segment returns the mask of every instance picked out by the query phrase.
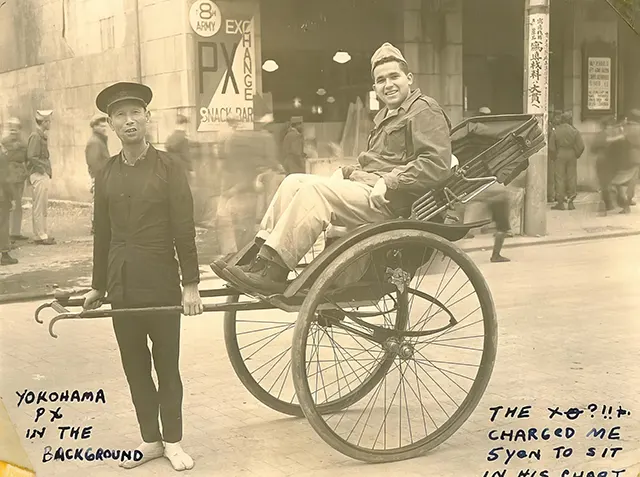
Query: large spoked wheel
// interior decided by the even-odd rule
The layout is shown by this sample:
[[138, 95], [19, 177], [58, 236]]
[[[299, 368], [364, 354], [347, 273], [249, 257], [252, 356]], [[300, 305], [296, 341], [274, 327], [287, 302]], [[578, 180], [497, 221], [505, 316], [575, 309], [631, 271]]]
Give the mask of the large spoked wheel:
[[[279, 309], [254, 312], [243, 312], [229, 311], [224, 313], [224, 339], [230, 362], [236, 374], [246, 389], [258, 400], [273, 410], [290, 416], [305, 417], [299, 405], [291, 375], [291, 351], [294, 327], [298, 316], [297, 312], [288, 313]], [[370, 391], [370, 387], [386, 373], [384, 366], [391, 367], [392, 359], [387, 363], [380, 363], [378, 371], [348, 392], [337, 393], [319, 406], [318, 413], [333, 412], [360, 399], [364, 395]], [[321, 245], [310, 252], [309, 256], [303, 258], [300, 265], [303, 267], [312, 261], [321, 250]], [[227, 303], [237, 303], [240, 295], [232, 295], [227, 298]], [[291, 279], [295, 277], [301, 270], [292, 271]], [[317, 348], [327, 345], [323, 343], [317, 343]], [[311, 369], [308, 375], [313, 376]]]
[[[303, 412], [316, 432], [332, 447], [347, 456], [367, 462], [390, 462], [416, 457], [438, 446], [459, 429], [477, 406], [488, 384], [495, 360], [497, 344], [497, 323], [493, 301], [486, 282], [477, 267], [463, 251], [443, 238], [420, 230], [404, 229], [382, 233], [364, 240], [343, 253], [321, 274], [302, 305], [294, 331], [292, 355], [292, 373], [296, 393]], [[328, 413], [321, 411], [327, 398], [349, 388], [355, 377], [359, 384], [358, 400], [347, 399], [340, 408]], [[349, 289], [356, 268], [364, 264], [368, 264], [367, 272]], [[339, 319], [326, 319], [327, 313], [337, 315]]]

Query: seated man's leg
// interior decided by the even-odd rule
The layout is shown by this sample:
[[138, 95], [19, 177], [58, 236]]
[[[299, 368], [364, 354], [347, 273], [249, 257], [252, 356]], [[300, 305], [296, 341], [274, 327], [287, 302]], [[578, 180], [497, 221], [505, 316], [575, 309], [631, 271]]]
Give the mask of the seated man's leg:
[[301, 259], [309, 250], [323, 231], [328, 227], [332, 220], [336, 220], [349, 230], [363, 224], [379, 222], [393, 217], [393, 213], [386, 207], [380, 210], [372, 209], [368, 202], [372, 188], [360, 183], [348, 181], [333, 181], [328, 178], [317, 178], [299, 189], [299, 194], [295, 194], [288, 206], [279, 205], [280, 216], [259, 253], [260, 259], [252, 268], [243, 270], [238, 267], [232, 267], [228, 269], [238, 280], [259, 291], [280, 292], [284, 290], [286, 279], [290, 270], [294, 269]]
[[260, 225], [260, 229], [257, 236], [263, 242], [267, 239], [274, 229], [279, 219], [293, 200], [299, 190], [305, 186], [316, 183], [320, 183], [328, 180], [328, 178], [307, 174], [290, 174], [285, 177], [278, 188], [269, 205]]

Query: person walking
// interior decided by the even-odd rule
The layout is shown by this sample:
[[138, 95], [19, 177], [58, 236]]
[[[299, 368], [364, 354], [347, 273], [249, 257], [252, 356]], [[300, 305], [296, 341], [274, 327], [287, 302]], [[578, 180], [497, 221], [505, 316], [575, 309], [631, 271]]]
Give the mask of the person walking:
[[9, 169], [8, 152], [0, 141], [0, 264], [1, 266], [18, 264], [18, 260], [10, 256], [11, 247], [10, 234], [10, 220], [11, 206], [13, 198], [13, 191], [12, 184], [7, 180], [9, 176]]
[[[107, 293], [113, 309], [134, 309], [142, 307], [181, 306], [185, 315], [202, 314], [203, 308], [198, 289], [199, 272], [191, 191], [184, 170], [166, 153], [156, 149], [145, 140], [150, 116], [148, 106], [154, 94], [148, 86], [138, 83], [120, 82], [107, 87], [95, 98], [98, 109], [108, 115], [109, 124], [123, 144], [121, 152], [112, 157], [96, 177], [95, 192], [93, 267], [92, 290], [84, 297], [84, 309], [96, 309]], [[113, 326], [124, 371], [127, 379], [143, 442], [138, 448], [144, 456], [138, 461], [123, 461], [120, 466], [132, 468], [165, 455], [175, 470], [193, 469], [194, 461], [182, 448], [183, 425], [182, 414], [183, 386], [179, 369], [181, 312], [167, 312], [139, 315], [132, 311], [112, 318]], [[151, 370], [151, 356], [159, 383], [156, 389]], [[147, 341], [149, 337], [152, 343], [151, 353]], [[161, 432], [158, 417], [162, 423]]]
[[571, 124], [571, 113], [563, 113], [561, 117], [560, 122], [550, 134], [549, 143], [549, 153], [554, 159], [555, 164], [556, 204], [551, 208], [554, 210], [565, 210], [565, 201], [567, 201], [569, 210], [575, 210], [574, 200], [577, 196], [577, 162], [584, 152], [585, 145], [581, 135]]
[[48, 234], [47, 217], [50, 184], [52, 177], [52, 168], [48, 143], [48, 139], [53, 111], [49, 110], [38, 110], [35, 115], [36, 129], [29, 137], [27, 145], [27, 168], [30, 183], [33, 188], [33, 199], [32, 216], [34, 239], [34, 243], [41, 245], [55, 245], [55, 239]]
[[303, 118], [298, 116], [291, 118], [289, 129], [284, 136], [282, 148], [283, 158], [283, 165], [287, 174], [302, 173], [306, 172], [304, 149]]
[[[85, 158], [91, 180], [92, 206], [92, 213], [95, 201], [95, 177], [102, 169], [110, 159], [108, 144], [107, 128], [108, 126], [107, 116], [102, 114], [97, 114], [92, 117], [89, 123], [92, 133], [85, 147]], [[94, 234], [94, 222], [92, 217], [91, 226], [91, 234]]]

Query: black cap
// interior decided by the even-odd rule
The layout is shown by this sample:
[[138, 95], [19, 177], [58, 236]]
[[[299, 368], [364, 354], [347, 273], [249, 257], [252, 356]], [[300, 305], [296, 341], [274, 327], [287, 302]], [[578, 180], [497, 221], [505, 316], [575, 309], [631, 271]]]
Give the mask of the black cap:
[[127, 82], [120, 82], [112, 85], [101, 91], [96, 98], [96, 105], [98, 109], [108, 115], [110, 109], [115, 103], [126, 100], [132, 100], [142, 102], [146, 108], [151, 101], [153, 96], [152, 90], [147, 86], [139, 83]]

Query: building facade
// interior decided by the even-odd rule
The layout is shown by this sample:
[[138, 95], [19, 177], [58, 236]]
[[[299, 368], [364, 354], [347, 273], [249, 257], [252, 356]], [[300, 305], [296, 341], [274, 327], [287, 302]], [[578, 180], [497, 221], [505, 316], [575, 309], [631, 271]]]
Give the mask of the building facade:
[[[339, 141], [349, 108], [358, 98], [368, 106], [371, 87], [369, 57], [383, 41], [391, 41], [402, 49], [415, 75], [415, 82], [425, 93], [436, 98], [455, 123], [486, 105], [496, 114], [523, 112], [525, 0], [232, 0], [23, 0], [5, 3], [0, 20], [0, 122], [13, 115], [20, 117], [28, 130], [32, 127], [34, 109], [54, 109], [55, 115], [50, 140], [54, 170], [53, 195], [59, 198], [89, 199], [84, 147], [90, 132], [88, 122], [95, 110], [94, 98], [103, 87], [117, 81], [143, 81], [153, 89], [151, 140], [161, 146], [171, 132], [177, 113], [190, 117], [190, 136], [202, 144], [213, 144], [220, 140], [229, 112], [239, 113], [246, 127], [251, 127], [257, 95], [272, 107], [276, 123], [284, 123], [292, 116], [301, 116], [319, 144]], [[640, 107], [640, 85], [638, 36], [623, 23], [603, 0], [551, 0], [549, 109], [570, 111], [588, 143], [601, 114], [623, 115], [633, 107]], [[596, 48], [594, 58], [611, 58], [605, 76], [590, 83], [585, 51], [586, 46]], [[580, 183], [594, 187], [593, 158], [581, 160]], [[602, 98], [595, 111], [587, 111], [588, 96]], [[111, 152], [116, 153], [116, 137], [111, 137]]]

